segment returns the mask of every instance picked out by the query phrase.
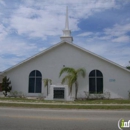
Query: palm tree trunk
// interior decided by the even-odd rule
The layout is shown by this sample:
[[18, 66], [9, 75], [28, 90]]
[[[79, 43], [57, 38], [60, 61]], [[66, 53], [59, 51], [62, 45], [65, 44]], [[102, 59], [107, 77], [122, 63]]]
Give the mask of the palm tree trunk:
[[48, 95], [48, 84], [47, 86], [47, 97]]
[[75, 98], [77, 101], [77, 97], [78, 87], [78, 82], [76, 80], [75, 85]]

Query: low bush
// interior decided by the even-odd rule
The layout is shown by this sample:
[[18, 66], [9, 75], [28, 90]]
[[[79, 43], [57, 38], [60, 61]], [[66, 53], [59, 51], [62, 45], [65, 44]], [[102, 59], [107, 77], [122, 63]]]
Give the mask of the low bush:
[[110, 99], [110, 92], [106, 92], [102, 94], [98, 93], [100, 94], [97, 93], [93, 94], [91, 94], [88, 92], [84, 91], [86, 99]]
[[22, 92], [12, 91], [11, 90], [9, 97], [16, 97], [14, 98], [18, 97], [21, 98], [25, 98], [25, 96]]

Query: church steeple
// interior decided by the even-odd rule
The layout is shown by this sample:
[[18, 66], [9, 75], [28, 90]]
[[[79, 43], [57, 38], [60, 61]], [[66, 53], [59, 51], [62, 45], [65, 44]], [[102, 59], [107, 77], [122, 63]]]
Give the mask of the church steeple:
[[71, 31], [69, 30], [69, 26], [68, 13], [68, 6], [66, 9], [66, 16], [65, 25], [65, 29], [63, 31], [63, 36], [59, 37], [61, 38], [61, 41], [65, 41], [72, 42], [73, 41], [73, 37], [71, 35]]
[[65, 30], [69, 30], [69, 26], [68, 15], [68, 7], [66, 7], [66, 17], [65, 26]]

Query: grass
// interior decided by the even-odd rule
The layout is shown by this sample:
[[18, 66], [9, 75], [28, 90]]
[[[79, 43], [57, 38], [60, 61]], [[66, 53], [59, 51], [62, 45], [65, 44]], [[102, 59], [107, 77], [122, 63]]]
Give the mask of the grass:
[[49, 101], [45, 100], [41, 99], [43, 100], [37, 99], [32, 99], [22, 98], [18, 98], [4, 97], [0, 97], [0, 101], [6, 101], [19, 102], [23, 102], [38, 103], [56, 103], [71, 104], [130, 104], [130, 100], [118, 99], [110, 99], [98, 100], [100, 99], [96, 100], [91, 100], [93, 99], [89, 100], [91, 99], [84, 100], [80, 101], [82, 100], [70, 101], [72, 102], [68, 101], [57, 101], [53, 100], [55, 101]]
[[85, 103], [90, 104], [130, 104], [130, 100], [118, 99], [106, 99], [102, 100], [92, 100], [80, 101], [76, 101], [76, 103], [81, 103], [82, 101], [83, 104], [87, 104]]
[[0, 97], [0, 101], [11, 101], [24, 102], [39, 102], [40, 101], [41, 102], [43, 100], [33, 99], [21, 98], [7, 97]]
[[[123, 105], [124, 104], [130, 104], [130, 100], [117, 99], [113, 99], [112, 101], [112, 99], [108, 100], [104, 99], [105, 100], [82, 100], [84, 101], [78, 100], [70, 102], [64, 101], [49, 101], [37, 99], [33, 99], [19, 98], [4, 97], [0, 97], [0, 101], [4, 101], [0, 103], [0, 107], [17, 107], [34, 108], [52, 108], [69, 109], [106, 109], [108, 110], [113, 109], [111, 110], [116, 109], [121, 109], [130, 110], [130, 105]], [[32, 103], [51, 103], [49, 104], [30, 104]], [[3, 102], [5, 101], [9, 101], [9, 103], [7, 102]], [[98, 104], [96, 105], [90, 105], [92, 104]], [[111, 104], [109, 105], [104, 105], [106, 104]], [[115, 105], [110, 105], [112, 104], [117, 104]], [[84, 105], [79, 105], [79, 104], [83, 104]], [[122, 104], [122, 105], [118, 105], [121, 104]], [[18, 103], [15, 103], [16, 102]], [[24, 103], [21, 103], [22, 102]], [[56, 103], [58, 104], [55, 104]]]
[[121, 109], [130, 110], [130, 106], [110, 106], [112, 105], [106, 106], [100, 105], [96, 106], [95, 104], [95, 106], [89, 105], [90, 106], [76, 105], [54, 105], [48, 104], [50, 105], [46, 104], [24, 104], [16, 103], [18, 104], [12, 103], [0, 103], [0, 107], [18, 107], [22, 108], [20, 107], [29, 108], [48, 108], [55, 109], [53, 108], [64, 109], [104, 109], [111, 110], [116, 109], [114, 110], [119, 109]]

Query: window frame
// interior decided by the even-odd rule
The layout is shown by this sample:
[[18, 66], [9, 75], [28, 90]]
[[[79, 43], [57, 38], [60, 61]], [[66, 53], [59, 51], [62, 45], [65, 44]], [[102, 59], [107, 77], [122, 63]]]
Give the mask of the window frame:
[[[29, 78], [28, 82], [29, 80], [28, 85], [28, 93], [38, 93], [42, 93], [42, 75], [40, 71], [38, 70], [34, 70], [30, 72], [29, 77]], [[30, 90], [30, 79], [33, 79], [34, 77], [34, 83], [33, 88], [34, 86], [34, 91], [32, 92]], [[41, 79], [40, 88], [40, 92], [37, 92], [37, 79]], [[40, 75], [41, 76], [37, 76], [37, 71]], [[30, 75], [33, 73], [34, 71], [34, 75]]]
[[[103, 92], [103, 86], [104, 86], [103, 83], [103, 75], [101, 71], [99, 70], [95, 70], [97, 69], [93, 70], [89, 73], [89, 93], [92, 94], [102, 94]], [[94, 79], [95, 84], [94, 82], [94, 88], [95, 92], [90, 92], [90, 87], [91, 89], [90, 84], [90, 79]], [[102, 89], [102, 91], [100, 92], [98, 92], [98, 79], [102, 79], [101, 85], [102, 83], [102, 88], [99, 89]], [[97, 73], [100, 72], [101, 75], [99, 77]], [[94, 76], [91, 76], [91, 75], [93, 72], [94, 70]]]

